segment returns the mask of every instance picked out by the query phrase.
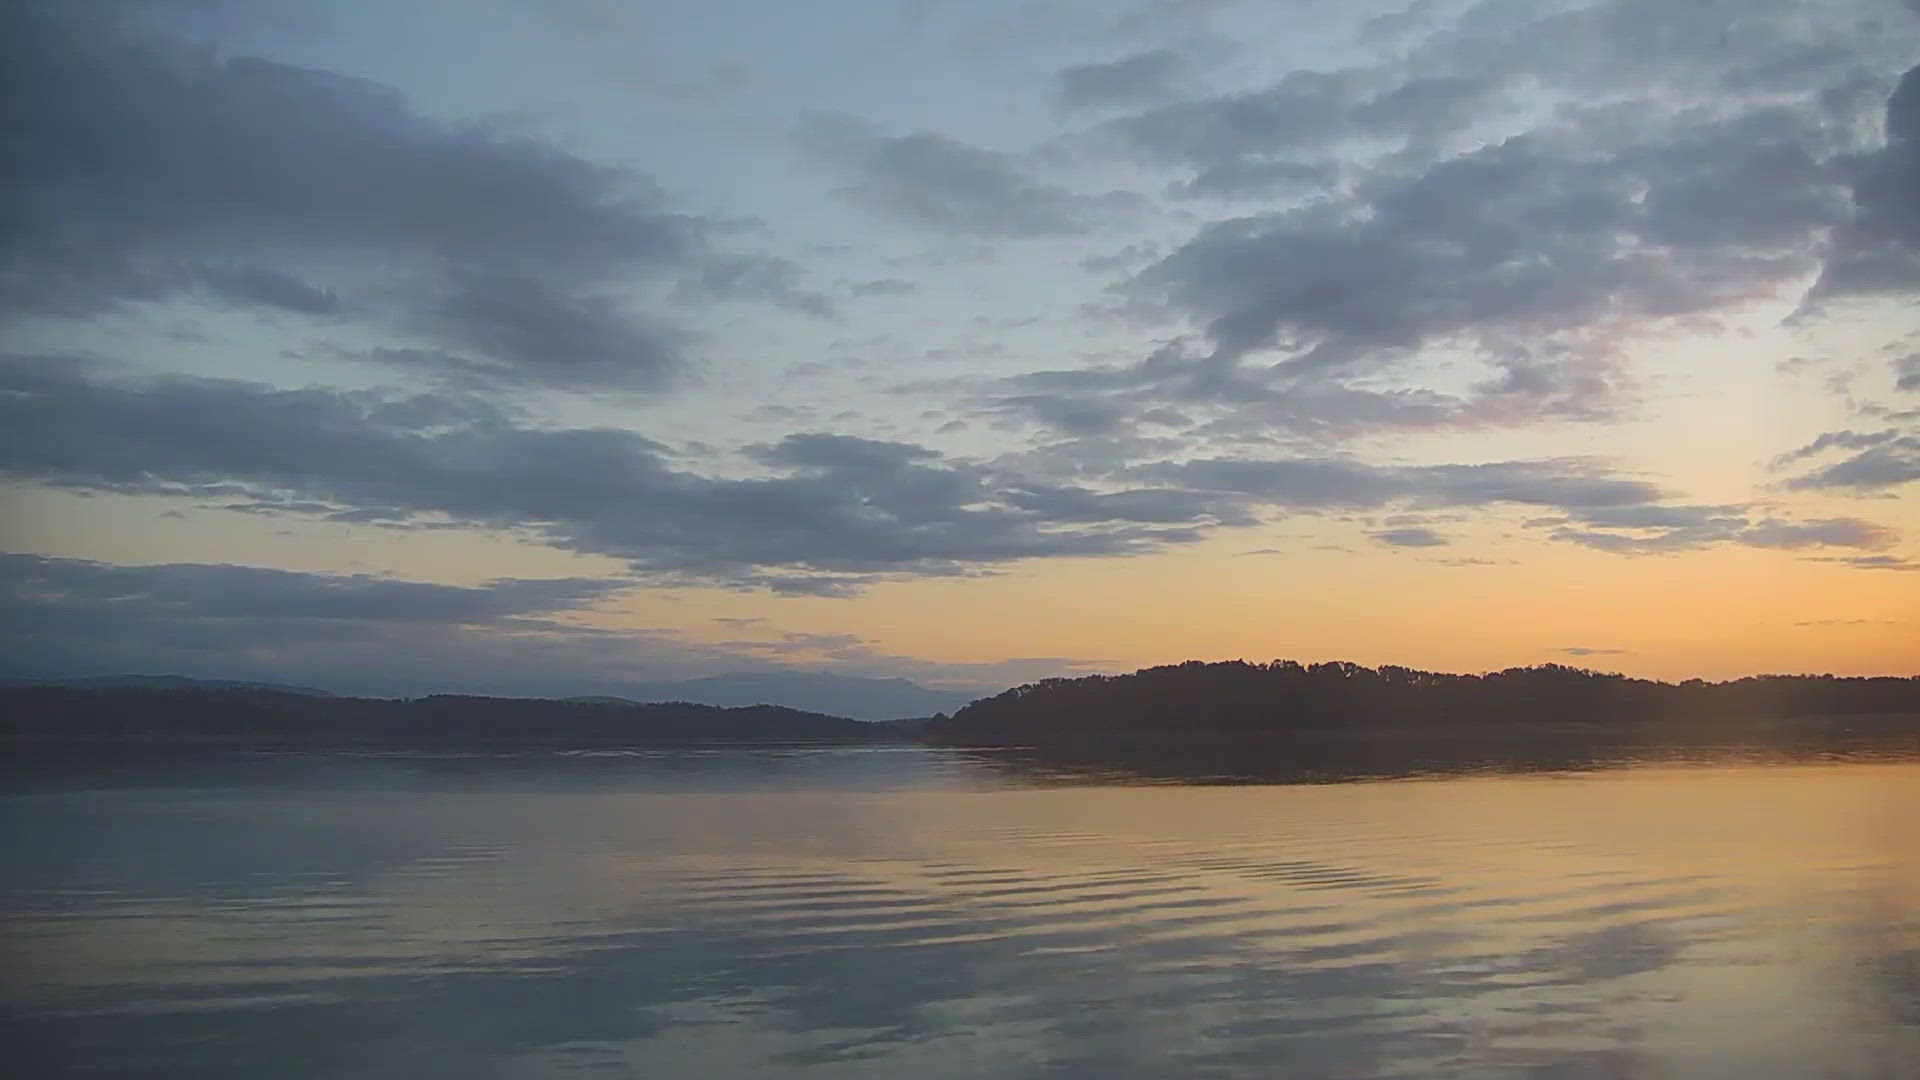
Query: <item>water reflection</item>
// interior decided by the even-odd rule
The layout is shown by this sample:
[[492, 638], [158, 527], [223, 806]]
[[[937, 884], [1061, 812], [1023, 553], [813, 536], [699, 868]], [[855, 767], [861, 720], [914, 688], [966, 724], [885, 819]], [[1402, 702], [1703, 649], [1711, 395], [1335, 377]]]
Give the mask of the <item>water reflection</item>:
[[250, 758], [48, 772], [4, 799], [8, 1044], [22, 1075], [164, 1077], [1142, 1076], [1461, 1077], [1909, 1076], [1920, 1057], [1920, 855], [1908, 832], [1920, 815], [1920, 763], [1881, 745], [1870, 760], [1604, 759], [1600, 772], [1458, 770], [1423, 782], [1213, 786], [1061, 783], [1071, 770], [1027, 757], [908, 749], [530, 759]]
[[1204, 784], [1273, 783], [1342, 783], [1358, 780], [1456, 776], [1461, 774], [1570, 772], [1663, 765], [1722, 765], [1829, 761], [1910, 760], [1920, 756], [1920, 722], [1905, 716], [1852, 716], [1737, 723], [1472, 725], [1343, 731], [1302, 731], [1241, 741], [1219, 736], [1196, 742], [1171, 733], [1160, 736], [1137, 734], [1091, 742], [1059, 741], [1035, 746], [979, 752], [977, 760], [988, 767], [1008, 771], [1027, 784], [1106, 782]]

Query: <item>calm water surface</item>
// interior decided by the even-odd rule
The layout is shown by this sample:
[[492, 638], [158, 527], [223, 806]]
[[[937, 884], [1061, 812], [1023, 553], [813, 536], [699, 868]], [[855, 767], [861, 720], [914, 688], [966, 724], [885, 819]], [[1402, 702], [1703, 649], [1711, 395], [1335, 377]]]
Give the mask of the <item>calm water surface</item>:
[[912, 747], [484, 757], [264, 755], [163, 764], [15, 769], [0, 805], [6, 836], [0, 996], [12, 1075], [174, 1078], [1161, 1077], [1899, 1078], [1920, 1077], [1920, 764], [1910, 752], [1798, 762], [1711, 755], [1582, 771], [1512, 772], [1311, 784], [1125, 784], [1112, 777], [1082, 782], [966, 753]]

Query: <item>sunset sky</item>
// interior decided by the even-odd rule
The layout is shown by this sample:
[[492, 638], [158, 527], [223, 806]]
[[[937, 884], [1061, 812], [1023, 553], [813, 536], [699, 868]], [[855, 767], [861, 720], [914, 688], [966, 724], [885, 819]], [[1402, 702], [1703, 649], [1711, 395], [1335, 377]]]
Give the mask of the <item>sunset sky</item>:
[[589, 692], [628, 681], [793, 667], [990, 691], [1034, 678], [1194, 659], [1339, 659], [1468, 672], [1550, 661], [1671, 679], [1782, 671], [1913, 674], [1920, 669], [1920, 10], [1917, 0], [708, 0], [705, 4], [579, 0], [127, 0], [0, 7], [0, 98], [8, 115], [0, 269], [1, 675], [181, 674], [354, 686], [360, 678], [525, 693]]

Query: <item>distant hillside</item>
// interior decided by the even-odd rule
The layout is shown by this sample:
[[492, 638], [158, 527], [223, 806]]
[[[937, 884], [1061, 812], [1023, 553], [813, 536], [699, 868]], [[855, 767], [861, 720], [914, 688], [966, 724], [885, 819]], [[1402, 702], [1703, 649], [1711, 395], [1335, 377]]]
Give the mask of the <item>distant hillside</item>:
[[[630, 703], [683, 702], [729, 708], [766, 705], [860, 720], [889, 720], [953, 712], [981, 695], [972, 692], [932, 689], [903, 678], [867, 678], [819, 672], [731, 673], [691, 679], [626, 683], [592, 682], [573, 694], [557, 686], [553, 699], [581, 702]], [[66, 679], [0, 678], [0, 687], [30, 685], [104, 688], [223, 689], [259, 689], [321, 697], [335, 696], [331, 690], [275, 682], [190, 678], [178, 675], [116, 675]], [[412, 681], [345, 677], [327, 681], [352, 696], [379, 698], [412, 698], [448, 691], [446, 684], [425, 684]], [[482, 695], [524, 697], [507, 685], [487, 685], [482, 671], [469, 686], [480, 685]]]
[[873, 725], [850, 719], [772, 706], [724, 708], [694, 704], [640, 704], [438, 695], [408, 700], [331, 697], [248, 688], [15, 686], [0, 689], [0, 744], [112, 744], [272, 748], [386, 747], [421, 748], [613, 747], [704, 742], [860, 742], [882, 737]]
[[682, 701], [727, 707], [768, 704], [865, 720], [888, 720], [953, 712], [979, 696], [968, 692], [931, 689], [904, 678], [875, 679], [831, 674], [832, 673], [796, 673], [733, 674], [683, 680], [629, 684], [618, 688], [618, 697], [639, 701]]
[[333, 692], [311, 687], [271, 682], [196, 679], [177, 675], [114, 675], [62, 679], [0, 678], [0, 687], [25, 686], [48, 686], [90, 688], [205, 689], [234, 689], [271, 691], [317, 697], [334, 697]]
[[1569, 722], [1604, 725], [1631, 722], [1745, 721], [1798, 716], [1920, 712], [1920, 677], [1761, 676], [1720, 683], [1662, 683], [1553, 665], [1512, 669], [1484, 675], [1432, 673], [1397, 667], [1368, 668], [1352, 663], [1190, 663], [1120, 675], [1046, 680], [975, 702], [928, 727], [928, 738], [939, 743], [982, 746], [1086, 744], [1137, 738], [1223, 743], [1299, 732], [1499, 724], [1533, 726]]

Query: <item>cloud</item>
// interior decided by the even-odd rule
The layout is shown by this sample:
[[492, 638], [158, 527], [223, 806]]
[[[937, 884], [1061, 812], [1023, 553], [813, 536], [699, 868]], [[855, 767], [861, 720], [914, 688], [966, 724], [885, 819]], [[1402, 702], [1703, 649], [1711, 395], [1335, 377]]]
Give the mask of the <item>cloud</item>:
[[1814, 291], [1815, 299], [1888, 293], [1907, 294], [1920, 287], [1920, 66], [1907, 70], [1886, 102], [1884, 117], [1885, 145], [1876, 152], [1865, 156], [1853, 165], [1852, 194], [1856, 213], [1836, 235], [1834, 250]]
[[1558, 651], [1565, 654], [1580, 657], [1607, 655], [1624, 655], [1629, 654], [1630, 650], [1614, 648], [1604, 648], [1582, 647], [1562, 647]]
[[1677, 530], [1719, 530], [1744, 528], [1747, 520], [1744, 507], [1733, 505], [1634, 505], [1585, 508], [1578, 515], [1578, 520], [1585, 525], [1614, 529]]
[[1059, 106], [1068, 111], [1119, 105], [1134, 105], [1171, 97], [1188, 69], [1188, 61], [1175, 50], [1162, 48], [1134, 54], [1110, 61], [1069, 66], [1056, 73], [1056, 82]]
[[1606, 422], [1631, 412], [1643, 390], [1629, 372], [1630, 340], [1805, 285], [1854, 211], [1854, 163], [1875, 144], [1864, 123], [1915, 35], [1888, 4], [1870, 42], [1860, 35], [1872, 12], [1826, 3], [1822, 21], [1787, 0], [1689, 5], [1607, 0], [1578, 7], [1487, 5], [1370, 65], [1292, 72], [1252, 89], [1154, 105], [1103, 122], [1075, 148], [1109, 146], [1170, 172], [1170, 197], [1257, 198], [1260, 211], [1208, 222], [1113, 288], [1112, 317], [1161, 329], [1162, 344], [1137, 362], [1028, 373], [975, 386], [979, 411], [1081, 440], [1136, 436], [1145, 415], [1167, 410], [1186, 419], [1189, 444], [1335, 444], [1382, 433], [1513, 428], [1554, 421]]
[[44, 602], [118, 604], [142, 607], [154, 615], [237, 620], [271, 619], [364, 622], [419, 622], [472, 625], [586, 609], [633, 585], [630, 581], [589, 578], [541, 579], [502, 579], [478, 586], [455, 586], [364, 575], [319, 574], [227, 564], [174, 564], [139, 567], [20, 554], [0, 554], [13, 604]]
[[1860, 491], [1876, 491], [1901, 485], [1920, 478], [1920, 435], [1891, 429], [1875, 432], [1856, 432], [1849, 430], [1824, 433], [1811, 442], [1774, 460], [1774, 469], [1781, 469], [1838, 450], [1857, 451], [1839, 461], [1787, 480], [1784, 485], [1791, 490], [1849, 489]]
[[1123, 404], [1095, 397], [1054, 394], [1019, 394], [1000, 398], [993, 406], [994, 410], [1026, 418], [1067, 435], [1079, 437], [1114, 434], [1127, 426], [1130, 410]]
[[1894, 360], [1895, 385], [1897, 390], [1906, 391], [1920, 391], [1920, 352]]
[[[1782, 0], [1674, 5], [1640, 0], [1604, 0], [1579, 6], [1486, 4], [1369, 64], [1294, 71], [1255, 88], [1153, 106], [1099, 125], [1106, 145], [1173, 174], [1169, 195], [1258, 199], [1260, 212], [1211, 221], [1119, 287], [1125, 312], [1197, 331], [1205, 343], [1193, 356], [1182, 348], [1156, 377], [1080, 389], [1139, 407], [1208, 395], [1219, 405], [1209, 433], [1275, 431], [1325, 441], [1385, 430], [1511, 426], [1544, 420], [1613, 418], [1634, 403], [1622, 341], [1805, 285], [1856, 213], [1858, 160], [1873, 144], [1864, 122], [1917, 36], [1892, 3], [1803, 5]], [[1437, 360], [1443, 355], [1496, 369], [1470, 389]], [[1883, 184], [1905, 200], [1920, 184]]]
[[211, 294], [240, 306], [269, 307], [317, 317], [333, 316], [342, 313], [344, 305], [334, 292], [298, 279], [289, 274], [260, 265], [243, 263], [223, 266], [202, 265], [192, 268], [191, 274]]
[[1305, 162], [1287, 159], [1241, 158], [1210, 167], [1189, 179], [1170, 184], [1166, 193], [1175, 198], [1218, 198], [1227, 199], [1279, 195], [1305, 195], [1332, 188], [1341, 180], [1341, 169], [1336, 163], [1324, 161]]
[[606, 295], [558, 290], [539, 278], [510, 273], [462, 274], [423, 313], [422, 321], [458, 345], [495, 361], [476, 363], [448, 354], [440, 354], [446, 366], [466, 372], [484, 372], [505, 380], [527, 379], [565, 388], [626, 385], [638, 389], [661, 389], [678, 366], [683, 335], [663, 324], [653, 323], [625, 309], [619, 301]]
[[1920, 571], [1920, 562], [1901, 556], [1882, 554], [1881, 555], [1838, 557], [1814, 557], [1809, 561], [1833, 562], [1856, 569], [1898, 571]]
[[900, 219], [948, 233], [993, 238], [1032, 238], [1082, 235], [1091, 231], [1104, 213], [1131, 204], [1125, 196], [1089, 197], [1027, 177], [1008, 154], [969, 145], [929, 131], [889, 136], [863, 120], [841, 113], [816, 113], [805, 119], [795, 134], [800, 145], [823, 160], [850, 173], [856, 182], [844, 192], [855, 202]]
[[[851, 635], [789, 634], [773, 641], [706, 644], [654, 631], [599, 625], [581, 619], [634, 585], [632, 581], [586, 578], [503, 580], [464, 586], [360, 575], [308, 573], [230, 564], [123, 565], [25, 554], [0, 554], [0, 671], [10, 675], [51, 677], [164, 672], [211, 678], [248, 678], [319, 683], [339, 690], [378, 693], [477, 690], [535, 694], [619, 693], [626, 682], [719, 673], [792, 672], [794, 663], [848, 674], [909, 677], [962, 688], [992, 688], [1089, 667], [1089, 661], [1031, 656], [989, 663], [947, 664], [884, 652]], [[750, 628], [763, 619], [717, 619], [735, 629]]]
[[[1429, 25], [1409, 46], [1381, 50], [1379, 61], [1340, 68], [1292, 70], [1262, 86], [1164, 105], [1112, 122], [1107, 130], [1135, 153], [1204, 171], [1241, 162], [1286, 159], [1335, 148], [1351, 156], [1434, 153], [1453, 135], [1470, 144], [1488, 128], [1536, 122], [1553, 104], [1604, 101], [1659, 102], [1762, 98], [1806, 93], [1810, 87], [1853, 87], [1860, 72], [1900, 54], [1902, 17], [1890, 1], [1869, 6], [1854, 0], [1838, 0], [1813, 6], [1794, 0], [1722, 0], [1676, 6], [1653, 0], [1603, 0], [1585, 4], [1478, 4], [1445, 25]], [[1883, 22], [1878, 40], [1861, 41], [1862, 23], [1877, 13]], [[1396, 17], [1408, 31], [1421, 20]]]
[[888, 296], [907, 295], [918, 291], [918, 286], [907, 280], [894, 278], [855, 282], [848, 285], [847, 289], [850, 294], [857, 297]]
[[1863, 433], [1847, 430], [1823, 433], [1807, 444], [1776, 458], [1772, 464], [1773, 468], [1778, 469], [1816, 456], [1830, 449], [1856, 450], [1879, 446], [1898, 438], [1898, 433], [1893, 431], [1869, 432]]
[[[789, 594], [844, 596], [891, 577], [969, 575], [1027, 559], [1148, 554], [1279, 515], [1346, 510], [1519, 506], [1559, 510], [1557, 538], [1620, 550], [1651, 550], [1723, 541], [1782, 548], [1879, 545], [1890, 534], [1853, 518], [1794, 523], [1721, 519], [1718, 508], [1659, 507], [1661, 488], [1584, 459], [1382, 466], [1342, 457], [1204, 458], [1116, 467], [1115, 451], [1099, 450], [1078, 464], [1042, 453], [1027, 463], [956, 460], [915, 444], [823, 432], [799, 433], [744, 449], [750, 470], [694, 471], [669, 447], [630, 430], [541, 427], [485, 396], [278, 388], [231, 380], [136, 377], [71, 361], [17, 359], [0, 365], [0, 456], [8, 475], [64, 488], [199, 499], [207, 507], [401, 528], [505, 529], [563, 549], [618, 558], [646, 584], [762, 588]], [[1408, 544], [1425, 536], [1412, 529], [1381, 534]]]
[[473, 527], [517, 530], [565, 549], [615, 556], [653, 583], [765, 587], [781, 592], [844, 596], [885, 575], [948, 575], [1027, 558], [1138, 554], [1197, 539], [1203, 529], [1243, 517], [1233, 500], [1176, 491], [1102, 491], [1032, 480], [971, 463], [947, 461], [921, 446], [827, 434], [798, 434], [754, 449], [761, 475], [722, 478], [678, 469], [666, 447], [629, 430], [535, 427], [484, 399], [448, 394], [410, 397], [314, 388], [283, 390], [252, 383], [192, 378], [137, 379], [85, 372], [73, 361], [0, 365], [0, 457], [10, 475], [70, 488], [203, 498], [218, 504], [350, 522], [383, 521], [398, 525], [451, 521]]
[[1769, 519], [1758, 522], [1738, 534], [1737, 541], [1745, 546], [1793, 550], [1827, 546], [1873, 549], [1887, 546], [1897, 540], [1897, 534], [1890, 528], [1852, 518], [1834, 518], [1795, 523]]
[[472, 587], [351, 575], [316, 574], [228, 564], [117, 565], [34, 555], [0, 554], [0, 636], [11, 671], [43, 675], [173, 671], [213, 677], [272, 677], [328, 674], [470, 680], [477, 669], [537, 673], [548, 664], [586, 670], [613, 657], [645, 651], [647, 634], [612, 634], [566, 620], [630, 587], [632, 582], [596, 579], [502, 580]]
[[1570, 508], [1632, 505], [1659, 499], [1661, 489], [1650, 483], [1607, 476], [1595, 463], [1577, 460], [1539, 462], [1517, 461], [1466, 465], [1376, 466], [1338, 458], [1265, 460], [1216, 458], [1143, 466], [1134, 471], [1140, 476], [1174, 482], [1191, 489], [1241, 493], [1270, 505], [1295, 508], [1371, 509], [1399, 503], [1417, 506], [1482, 506], [1500, 504]]
[[1845, 205], [1802, 144], [1817, 137], [1814, 121], [1783, 109], [1751, 114], [1630, 146], [1546, 131], [1520, 135], [1452, 157], [1410, 175], [1376, 174], [1350, 199], [1326, 199], [1300, 208], [1214, 223], [1134, 280], [1135, 287], [1198, 319], [1222, 360], [1272, 348], [1302, 367], [1338, 367], [1376, 354], [1458, 338], [1487, 345], [1495, 334], [1545, 335], [1623, 319], [1655, 319], [1718, 306], [1811, 269], [1817, 234], [1839, 221]]
[[1424, 547], [1447, 546], [1452, 542], [1432, 529], [1421, 527], [1403, 527], [1380, 531], [1369, 534], [1373, 539], [1387, 545], [1397, 547]]
[[1463, 383], [1457, 371], [1447, 391], [1383, 383], [1376, 371], [1350, 376], [1326, 370], [1302, 370], [1283, 364], [1260, 369], [1216, 356], [1192, 356], [1178, 339], [1131, 364], [1036, 371], [969, 384], [981, 411], [1016, 418], [1078, 438], [1135, 434], [1146, 423], [1181, 429], [1190, 441], [1335, 444], [1379, 433], [1512, 428], [1545, 421], [1599, 421], [1616, 416], [1622, 378], [1606, 361], [1578, 357], [1552, 347], [1502, 343], [1502, 353], [1483, 364], [1484, 376]]
[[1156, 159], [1208, 166], [1237, 162], [1253, 155], [1294, 152], [1338, 139], [1349, 130], [1349, 112], [1364, 91], [1365, 74], [1349, 68], [1341, 71], [1294, 71], [1261, 90], [1168, 104], [1110, 122], [1105, 130], [1131, 147]]
[[1823, 547], [1884, 549], [1899, 539], [1895, 529], [1850, 517], [1794, 521], [1771, 517], [1754, 517], [1746, 507], [1722, 505], [1646, 505], [1582, 508], [1565, 518], [1540, 520], [1529, 524], [1549, 526], [1551, 539], [1624, 555], [1668, 554], [1728, 545], [1777, 550], [1800, 550]]
[[672, 287], [679, 296], [740, 296], [817, 310], [821, 302], [798, 288], [793, 267], [776, 259], [722, 253], [711, 244], [723, 224], [674, 209], [648, 176], [590, 161], [501, 128], [438, 121], [416, 113], [400, 93], [380, 84], [156, 38], [92, 5], [27, 4], [7, 5], [0, 91], [10, 103], [13, 137], [33, 152], [14, 155], [0, 188], [9, 258], [0, 274], [0, 314], [85, 318], [129, 302], [196, 297], [255, 310], [361, 323], [433, 343], [438, 349], [399, 349], [385, 355], [413, 359], [474, 351], [470, 368], [572, 387], [658, 388], [685, 364], [679, 338], [645, 302], [650, 289]]

